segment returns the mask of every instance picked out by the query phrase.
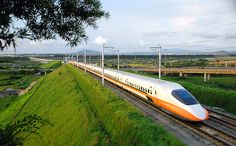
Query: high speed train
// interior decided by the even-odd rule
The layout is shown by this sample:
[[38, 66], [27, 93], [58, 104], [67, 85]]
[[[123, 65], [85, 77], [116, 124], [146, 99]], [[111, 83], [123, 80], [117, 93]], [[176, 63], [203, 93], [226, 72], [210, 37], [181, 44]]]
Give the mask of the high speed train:
[[[170, 112], [174, 115], [179, 117], [182, 119], [189, 121], [202, 121], [208, 119], [209, 115], [207, 110], [203, 108], [190, 92], [185, 89], [184, 87], [179, 84], [172, 82], [143, 76], [135, 74], [117, 70], [111, 69], [104, 69], [104, 78], [109, 81], [135, 94], [148, 100]], [[69, 63], [81, 68], [86, 68], [86, 70], [90, 72], [99, 76], [102, 76], [102, 68], [95, 65], [81, 63], [73, 61], [70, 61]]]

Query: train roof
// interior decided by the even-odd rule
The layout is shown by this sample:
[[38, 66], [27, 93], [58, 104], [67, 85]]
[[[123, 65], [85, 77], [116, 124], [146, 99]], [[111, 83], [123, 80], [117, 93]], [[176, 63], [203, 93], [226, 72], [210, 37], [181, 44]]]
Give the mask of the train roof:
[[172, 82], [164, 80], [154, 78], [141, 75], [136, 74], [123, 71], [121, 71], [113, 69], [105, 69], [111, 71], [115, 73], [120, 74], [123, 76], [125, 76], [131, 79], [137, 79], [142, 82], [146, 82], [150, 84], [151, 83], [152, 85], [159, 86], [166, 86], [164, 87], [168, 86], [168, 88], [173, 89], [171, 90], [176, 89], [183, 88], [182, 86], [177, 83]]

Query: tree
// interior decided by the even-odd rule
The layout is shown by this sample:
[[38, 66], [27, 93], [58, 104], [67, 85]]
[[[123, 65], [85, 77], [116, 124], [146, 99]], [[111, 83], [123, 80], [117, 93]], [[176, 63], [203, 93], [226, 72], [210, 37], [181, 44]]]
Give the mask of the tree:
[[109, 18], [109, 13], [103, 10], [101, 4], [99, 0], [0, 0], [0, 46], [2, 50], [11, 46], [15, 47], [15, 38], [25, 39], [36, 40], [34, 41], [41, 40], [54, 39], [59, 36], [68, 43], [72, 47], [76, 46], [84, 40], [87, 40], [85, 29], [88, 27], [92, 27], [95, 29], [97, 26], [96, 21], [104, 17]]

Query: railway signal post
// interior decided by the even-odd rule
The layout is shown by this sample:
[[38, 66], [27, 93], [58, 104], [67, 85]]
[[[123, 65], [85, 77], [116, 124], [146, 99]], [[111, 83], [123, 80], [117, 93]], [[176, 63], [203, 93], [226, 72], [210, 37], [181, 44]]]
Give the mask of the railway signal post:
[[151, 47], [152, 51], [153, 49], [154, 54], [157, 54], [157, 51], [159, 55], [158, 64], [159, 62], [158, 69], [159, 79], [161, 79], [161, 46], [160, 45], [157, 47]]

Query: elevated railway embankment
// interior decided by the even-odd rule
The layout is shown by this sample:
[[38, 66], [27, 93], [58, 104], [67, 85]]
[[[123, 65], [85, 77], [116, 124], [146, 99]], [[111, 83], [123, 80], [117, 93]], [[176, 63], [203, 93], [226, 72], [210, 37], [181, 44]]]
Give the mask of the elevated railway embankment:
[[[118, 95], [137, 107], [146, 115], [158, 122], [163, 121], [162, 117], [166, 119], [162, 124], [166, 127], [172, 127], [172, 129], [178, 127], [182, 127], [180, 131], [170, 131], [173, 132], [187, 144], [192, 145], [199, 145], [200, 141], [203, 144], [212, 145], [210, 144], [219, 145], [226, 145], [231, 146], [236, 145], [236, 130], [235, 132], [236, 127], [235, 123], [236, 123], [236, 116], [229, 116], [229, 114], [223, 113], [216, 110], [210, 108], [206, 108], [209, 110], [210, 116], [208, 120], [200, 122], [192, 122], [184, 121], [172, 115], [162, 108], [145, 99], [126, 90], [115, 84], [115, 83], [105, 79], [105, 85]], [[85, 70], [96, 78], [100, 80], [102, 74], [95, 73], [87, 69]], [[201, 140], [197, 142], [197, 139], [195, 142], [191, 142], [191, 138], [196, 138]], [[166, 123], [170, 123], [171, 120], [172, 125], [165, 125]], [[178, 136], [181, 131], [183, 136]], [[83, 69], [85, 69], [81, 66], [75, 66]], [[162, 118], [158, 118], [161, 114]], [[183, 130], [187, 131], [183, 134]], [[186, 136], [187, 132], [190, 136]]]

